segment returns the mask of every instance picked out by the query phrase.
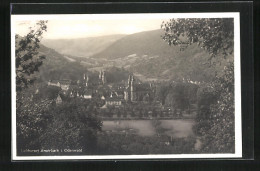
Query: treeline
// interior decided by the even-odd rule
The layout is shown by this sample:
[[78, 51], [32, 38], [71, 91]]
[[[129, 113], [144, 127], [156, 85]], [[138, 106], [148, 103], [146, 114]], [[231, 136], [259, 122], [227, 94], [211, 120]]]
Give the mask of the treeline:
[[199, 86], [195, 84], [190, 83], [178, 82], [170, 82], [166, 83], [162, 83], [157, 87], [156, 94], [156, 99], [162, 102], [162, 106], [163, 105], [175, 108], [176, 109], [180, 109], [181, 111], [186, 110], [190, 113], [190, 109], [192, 104], [196, 104], [197, 102], [197, 92], [199, 88]]
[[65, 79], [74, 80], [82, 79], [84, 73], [89, 73], [87, 74], [91, 75], [91, 72], [88, 72], [86, 68], [85, 68], [78, 62], [69, 62], [71, 63], [59, 64], [55, 65], [51, 65], [43, 64], [43, 65], [40, 70], [40, 77], [42, 81], [55, 80], [61, 80]]
[[107, 69], [106, 70], [106, 74], [107, 82], [110, 83], [118, 83], [122, 81], [126, 81], [127, 80], [130, 73], [126, 70], [123, 68], [112, 67]]

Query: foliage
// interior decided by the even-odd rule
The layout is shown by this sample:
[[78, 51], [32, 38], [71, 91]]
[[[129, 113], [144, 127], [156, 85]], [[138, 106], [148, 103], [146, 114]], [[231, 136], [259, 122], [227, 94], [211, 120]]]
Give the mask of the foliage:
[[69, 102], [66, 102], [56, 106], [50, 111], [49, 111], [53, 117], [53, 122], [49, 123], [47, 128], [45, 132], [41, 135], [40, 139], [42, 143], [42, 148], [63, 149], [82, 149], [83, 154], [89, 154], [93, 153], [96, 149], [96, 145], [97, 131], [101, 130], [102, 123], [97, 118], [95, 114], [95, 106], [88, 101], [84, 101], [80, 99], [74, 99]]
[[162, 39], [166, 41], [170, 45], [183, 45], [187, 44], [196, 43], [203, 48], [207, 50], [211, 54], [211, 58], [216, 56], [217, 54], [222, 53], [225, 58], [229, 54], [233, 54], [234, 35], [234, 31], [233, 27], [234, 23], [232, 18], [194, 18], [192, 19], [187, 18], [183, 19], [172, 19], [168, 22], [162, 23], [161, 27], [164, 29], [165, 33]]
[[137, 154], [135, 155], [154, 154], [183, 154], [183, 153], [187, 154], [195, 152], [194, 147], [196, 141], [194, 137], [180, 138], [173, 138], [171, 141], [171, 138], [167, 136], [156, 137], [158, 136], [146, 137], [140, 136], [133, 134], [121, 134], [107, 133], [103, 133], [98, 135], [98, 145], [99, 149], [98, 154], [103, 155], [132, 155]]
[[40, 48], [39, 43], [42, 37], [43, 32], [47, 31], [46, 21], [40, 20], [42, 21], [37, 22], [35, 28], [30, 27], [30, 31], [29, 32], [25, 37], [21, 37], [17, 35], [15, 36], [16, 40], [16, 48], [15, 52], [16, 64], [16, 83], [17, 91], [21, 91], [22, 89], [27, 87], [27, 86], [35, 81], [35, 76], [33, 76], [34, 72], [39, 71], [39, 67], [42, 65], [42, 60], [46, 57], [42, 55], [39, 55], [39, 53], [38, 49]]
[[56, 86], [41, 85], [43, 86], [39, 87], [36, 91], [38, 90], [38, 93], [34, 95], [34, 99], [45, 99], [52, 100], [56, 99], [58, 95], [61, 90], [61, 88]]
[[89, 101], [83, 101], [79, 99], [71, 99], [71, 101], [64, 101], [59, 105], [55, 105], [55, 101], [59, 88], [45, 85], [35, 85], [35, 84], [20, 92], [17, 96], [16, 123], [17, 121], [17, 143], [18, 155], [40, 155], [35, 153], [21, 153], [21, 150], [30, 149], [55, 149], [68, 148], [72, 149], [79, 148], [83, 149], [82, 154], [92, 153], [96, 148], [96, 134], [101, 128], [101, 122], [97, 119], [96, 112], [96, 103]]
[[204, 143], [202, 150], [204, 152], [234, 152], [235, 135], [234, 132], [234, 98], [233, 94], [234, 90], [234, 75], [234, 70], [232, 62], [228, 67], [225, 68], [225, 75], [222, 77], [218, 77], [215, 81], [213, 86], [214, 86], [211, 93], [215, 95], [209, 98], [210, 102], [206, 100], [200, 101], [201, 105], [207, 106], [207, 117], [203, 116], [205, 111], [199, 111], [199, 115], [197, 119], [197, 124], [194, 128], [198, 135], [202, 136], [202, 139]]
[[[189, 108], [190, 105], [196, 96], [197, 89], [197, 85], [189, 83], [174, 83], [171, 88], [170, 91], [166, 97], [166, 105], [181, 109], [182, 110]], [[196, 101], [196, 98], [195, 99]]]
[[191, 104], [196, 102], [196, 95], [198, 87], [198, 85], [190, 83], [176, 82], [172, 83], [168, 83], [159, 85], [156, 92], [156, 99], [162, 101], [162, 104], [168, 106], [178, 109], [185, 110], [183, 109], [189, 108]]
[[35, 149], [40, 147], [40, 143], [39, 139], [40, 135], [44, 132], [48, 124], [52, 119], [52, 117], [49, 112], [49, 108], [53, 105], [52, 101], [47, 99], [41, 99], [37, 100], [32, 96], [31, 89], [24, 91], [17, 96], [16, 120], [17, 126], [17, 148], [19, 153], [21, 148], [22, 149]]
[[55, 60], [54, 58], [51, 54], [47, 54], [49, 55], [45, 55], [49, 58], [49, 62], [47, 58], [40, 69], [41, 80], [42, 79], [43, 81], [56, 80], [65, 80], [67, 79], [75, 81], [76, 80], [83, 79], [83, 74], [90, 74], [88, 75], [92, 74], [86, 70], [86, 68], [79, 64], [81, 63], [77, 62], [64, 62], [62, 58], [61, 59], [56, 56], [59, 59]]
[[165, 84], [165, 82], [159, 85], [157, 85], [156, 90], [156, 95], [155, 99], [162, 102], [162, 105], [166, 104], [165, 103], [166, 96], [168, 95], [170, 88], [171, 84], [167, 82]]
[[215, 89], [214, 84], [205, 83], [205, 84], [200, 85], [199, 89], [198, 90], [197, 95], [198, 113], [197, 118], [201, 119], [205, 119], [209, 118], [210, 109], [212, 104], [216, 103], [218, 94], [217, 96]]
[[106, 78], [108, 83], [114, 83], [124, 81], [122, 80], [127, 80], [130, 73], [123, 68], [111, 67], [112, 68], [108, 68], [106, 71]]

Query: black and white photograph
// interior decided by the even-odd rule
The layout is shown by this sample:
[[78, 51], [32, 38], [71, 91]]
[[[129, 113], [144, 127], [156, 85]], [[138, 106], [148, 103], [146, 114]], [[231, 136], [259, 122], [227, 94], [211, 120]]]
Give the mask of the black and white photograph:
[[30, 15], [11, 15], [11, 38], [12, 46], [11, 51], [12, 75], [12, 160], [103, 159], [168, 159], [191, 158], [241, 158], [242, 154], [240, 52], [240, 32], [239, 13], [133, 13], [129, 14], [74, 14]]

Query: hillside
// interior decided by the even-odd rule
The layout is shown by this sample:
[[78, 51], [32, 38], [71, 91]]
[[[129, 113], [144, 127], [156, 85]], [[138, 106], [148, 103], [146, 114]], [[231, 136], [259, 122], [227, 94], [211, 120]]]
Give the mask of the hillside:
[[80, 64], [79, 62], [75, 61], [72, 59], [59, 53], [52, 49], [40, 44], [40, 48], [39, 50], [40, 54], [42, 54], [46, 56], [41, 67], [40, 68], [40, 76], [41, 80], [46, 81], [51, 79], [55, 80], [56, 79], [67, 79], [76, 80], [82, 78], [83, 74], [87, 72], [87, 69], [81, 65]]
[[[208, 65], [209, 54], [195, 44], [190, 45], [182, 51], [180, 51], [180, 47], [176, 46], [170, 46], [162, 40], [161, 36], [164, 32], [161, 30], [154, 30], [134, 34], [126, 36], [114, 43], [103, 51], [91, 57], [93, 59], [102, 59], [105, 61], [102, 66], [103, 68], [111, 66], [122, 67], [132, 72], [142, 80], [163, 80], [190, 79], [194, 81], [208, 81], [214, 77], [217, 72], [221, 73], [224, 66], [223, 63], [227, 61], [217, 56], [218, 63], [214, 58], [211, 62], [217, 65]], [[234, 57], [230, 56], [231, 60]]]
[[[53, 49], [47, 47], [40, 43], [39, 54], [40, 55], [44, 55], [45, 57], [42, 64], [39, 69], [39, 71], [34, 74], [39, 78], [37, 79], [39, 82], [43, 81], [45, 82], [49, 80], [65, 79], [76, 80], [81, 79], [83, 78], [83, 74], [87, 74], [90, 78], [90, 79], [94, 78], [98, 78], [98, 74], [100, 70], [92, 71], [88, 71], [89, 67], [88, 67], [80, 62], [82, 60], [74, 60], [79, 58], [76, 57], [63, 55], [59, 53]], [[112, 67], [106, 70], [107, 77], [107, 81], [110, 82], [120, 82], [123, 80], [127, 80], [129, 75], [129, 72], [123, 69]], [[23, 39], [19, 35], [16, 42], [19, 42], [19, 39]]]
[[125, 36], [120, 34], [119, 34], [117, 35], [113, 35], [94, 37], [83, 38], [71, 39], [44, 39], [40, 42], [44, 45], [53, 49], [62, 54], [75, 56], [80, 57], [88, 57], [99, 52], [100, 52], [105, 49], [113, 43]]
[[[39, 69], [39, 72], [35, 72], [34, 76], [38, 77], [37, 81], [45, 81], [45, 82], [51, 79], [78, 79], [86, 72], [86, 68], [82, 66], [79, 62], [75, 62], [74, 60], [59, 53], [53, 49], [47, 47], [39, 43], [40, 46], [39, 51], [39, 55], [44, 55], [45, 57], [42, 64]], [[18, 43], [22, 38], [21, 36], [17, 36], [16, 43]], [[15, 45], [18, 46], [18, 44]]]
[[[227, 61], [219, 57], [220, 62], [216, 62], [217, 58], [212, 60], [210, 65], [209, 54], [203, 50], [202, 50], [195, 44], [189, 46], [183, 51], [178, 51], [174, 53], [174, 55], [167, 57], [162, 57], [152, 58], [148, 60], [142, 58], [132, 64], [129, 70], [133, 72], [139, 73], [147, 77], [152, 78], [158, 78], [168, 80], [176, 80], [189, 79], [195, 81], [210, 81], [214, 77], [216, 73], [218, 74], [222, 74], [222, 71], [225, 65], [224, 65]], [[232, 59], [231, 55], [229, 58]]]
[[160, 36], [163, 34], [163, 30], [152, 30], [154, 31], [149, 31], [137, 33], [129, 35], [128, 35], [118, 40], [101, 52], [91, 56], [93, 57], [91, 58], [99, 58], [114, 59], [127, 56], [133, 54], [140, 55], [138, 56], [144, 55], [148, 55], [153, 56], [157, 55], [162, 56], [167, 56], [170, 54], [174, 53], [178, 48], [171, 48], [162, 40]]

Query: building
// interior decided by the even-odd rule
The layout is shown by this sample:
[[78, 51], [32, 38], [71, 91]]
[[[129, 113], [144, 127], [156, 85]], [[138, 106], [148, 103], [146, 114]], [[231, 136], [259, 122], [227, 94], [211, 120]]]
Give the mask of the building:
[[126, 102], [143, 101], [150, 101], [154, 95], [155, 93], [155, 87], [151, 84], [146, 84], [136, 83], [136, 81], [133, 75], [129, 75], [128, 82], [128, 84], [124, 91], [124, 99]]
[[106, 102], [105, 105], [108, 106], [117, 106], [115, 107], [120, 106], [122, 105], [122, 99], [121, 99], [117, 97], [108, 97], [110, 98], [106, 98]]
[[86, 90], [83, 95], [83, 98], [87, 99], [91, 99], [93, 95], [93, 94], [92, 90]]
[[135, 101], [136, 97], [135, 99], [135, 89], [136, 91], [135, 86], [135, 80], [133, 75], [129, 75], [128, 82], [128, 84], [124, 92], [124, 98], [126, 102], [133, 101]]
[[89, 84], [89, 76], [85, 74], [83, 74], [83, 79], [77, 81], [77, 85], [80, 86], [82, 86], [87, 87]]
[[62, 103], [62, 99], [59, 93], [55, 101], [57, 105]]
[[71, 86], [71, 81], [69, 80], [49, 80], [48, 83], [49, 86], [54, 86], [59, 87], [63, 90], [65, 91], [69, 90], [70, 84]]
[[87, 87], [89, 83], [89, 76], [85, 74], [84, 73], [83, 80], [83, 84]]
[[115, 92], [111, 92], [111, 95], [109, 97], [105, 98], [105, 106], [113, 106], [118, 107], [122, 105], [123, 98], [122, 98], [118, 96], [117, 95]]
[[106, 77], [106, 72], [101, 70], [99, 74], [99, 80], [103, 83], [101, 84], [105, 84], [107, 82]]

